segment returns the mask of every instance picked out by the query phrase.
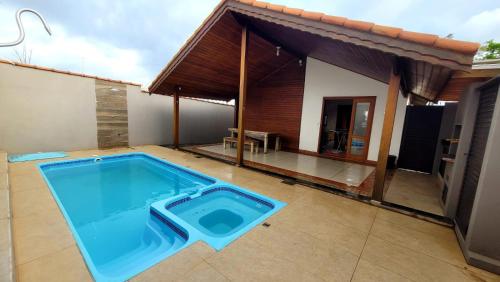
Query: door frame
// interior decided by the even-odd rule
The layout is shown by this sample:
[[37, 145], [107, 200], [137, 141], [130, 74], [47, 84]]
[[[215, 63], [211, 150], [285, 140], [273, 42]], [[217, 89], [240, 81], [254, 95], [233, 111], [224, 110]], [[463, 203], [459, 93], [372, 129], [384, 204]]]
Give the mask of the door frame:
[[[333, 159], [337, 159], [351, 161], [367, 161], [367, 157], [370, 143], [371, 136], [371, 132], [373, 124], [374, 113], [376, 101], [376, 96], [330, 96], [322, 98], [322, 106], [320, 120], [320, 127], [318, 137], [318, 141], [317, 148], [316, 152], [320, 155], [329, 157]], [[321, 138], [323, 131], [323, 127], [325, 103], [334, 100], [353, 100], [353, 105], [351, 113], [351, 118], [347, 144], [347, 148], [345, 156], [337, 156], [330, 154], [321, 153]], [[355, 105], [359, 102], [370, 102], [367, 131], [367, 135], [365, 138], [365, 149], [363, 155], [357, 156], [353, 156], [348, 153], [350, 149], [351, 145], [355, 114]]]

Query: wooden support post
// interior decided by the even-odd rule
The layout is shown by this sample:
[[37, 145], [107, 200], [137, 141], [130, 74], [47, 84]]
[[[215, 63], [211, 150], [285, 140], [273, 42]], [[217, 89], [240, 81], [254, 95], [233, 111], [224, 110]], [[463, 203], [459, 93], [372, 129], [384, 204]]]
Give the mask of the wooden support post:
[[235, 99], [235, 105], [234, 120], [233, 125], [236, 129], [238, 126], [238, 120], [239, 104], [239, 99], [237, 96]]
[[400, 87], [401, 75], [396, 62], [391, 71], [388, 89], [383, 125], [382, 133], [376, 168], [375, 180], [372, 198], [373, 200], [381, 202], [383, 197], [385, 181], [387, 163], [391, 142], [398, 99]]
[[173, 96], [173, 145], [175, 149], [177, 149], [179, 145], [179, 95], [176, 91]]
[[240, 166], [243, 164], [244, 146], [245, 136], [244, 117], [247, 89], [247, 57], [248, 37], [248, 33], [247, 26], [243, 26], [242, 31], [241, 45], [240, 66], [240, 76], [238, 106], [238, 135], [237, 150], [236, 165]]

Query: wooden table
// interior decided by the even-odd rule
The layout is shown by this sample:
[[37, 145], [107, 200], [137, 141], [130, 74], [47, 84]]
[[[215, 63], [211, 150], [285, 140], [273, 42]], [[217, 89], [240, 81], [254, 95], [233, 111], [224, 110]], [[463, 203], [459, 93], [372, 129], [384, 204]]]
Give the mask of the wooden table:
[[[270, 137], [274, 137], [275, 139], [275, 151], [279, 151], [281, 146], [280, 137], [278, 133], [257, 131], [245, 130], [245, 136], [247, 136], [251, 138], [263, 141], [264, 145], [264, 153], [267, 153], [268, 145], [268, 141]], [[231, 137], [233, 137], [237, 136], [238, 130], [237, 128], [229, 128], [230, 134], [231, 132]]]

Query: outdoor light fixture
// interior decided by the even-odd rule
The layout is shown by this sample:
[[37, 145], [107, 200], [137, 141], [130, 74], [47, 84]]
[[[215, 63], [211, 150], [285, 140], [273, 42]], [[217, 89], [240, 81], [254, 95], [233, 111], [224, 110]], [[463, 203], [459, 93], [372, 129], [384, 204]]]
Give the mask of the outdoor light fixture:
[[280, 56], [280, 52], [281, 46], [276, 46], [276, 56]]
[[119, 92], [120, 90], [116, 88], [112, 87], [110, 87], [110, 91], [115, 92]]
[[300, 67], [304, 66], [303, 65], [303, 63], [302, 59], [298, 59], [300, 60], [298, 62]]

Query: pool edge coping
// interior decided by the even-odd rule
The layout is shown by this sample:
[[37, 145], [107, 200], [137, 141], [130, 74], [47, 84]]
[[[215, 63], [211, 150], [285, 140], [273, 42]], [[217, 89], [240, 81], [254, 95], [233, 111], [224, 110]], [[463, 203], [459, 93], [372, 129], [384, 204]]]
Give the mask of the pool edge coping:
[[4, 273], [0, 271], [0, 278], [7, 278], [6, 282], [16, 281], [16, 277], [14, 252], [13, 237], [12, 216], [11, 193], [10, 185], [9, 180], [8, 157], [7, 152], [0, 150], [0, 181], [1, 181], [0, 185], [4, 185], [6, 187], [0, 187], [0, 191], [7, 194], [4, 200], [0, 204], [1, 206], [5, 206], [7, 211], [6, 217], [0, 218], [0, 220], [6, 220], [6, 230], [0, 227], [0, 237], [6, 238], [7, 243], [4, 250], [3, 247], [0, 252], [6, 251], [7, 255], [0, 258], [1, 264], [6, 266], [7, 271]]

